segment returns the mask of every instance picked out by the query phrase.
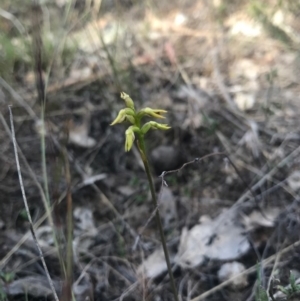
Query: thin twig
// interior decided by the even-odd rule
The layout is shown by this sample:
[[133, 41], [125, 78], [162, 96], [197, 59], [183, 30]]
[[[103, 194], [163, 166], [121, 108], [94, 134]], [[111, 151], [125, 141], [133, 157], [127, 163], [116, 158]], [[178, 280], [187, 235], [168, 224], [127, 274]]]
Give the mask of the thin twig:
[[223, 155], [227, 157], [226, 153], [224, 152], [218, 152], [216, 153], [212, 153], [204, 156], [200, 158], [195, 158], [194, 160], [184, 163], [180, 168], [173, 170], [167, 171], [161, 172], [163, 173], [159, 176], [160, 178], [161, 176], [163, 185], [168, 186], [165, 180], [164, 181], [164, 177], [168, 174], [174, 173], [178, 173], [180, 171], [188, 165], [198, 162], [199, 162], [209, 157], [219, 155]]
[[176, 173], [180, 171], [188, 165], [198, 162], [199, 162], [209, 157], [219, 155], [223, 156], [228, 160], [235, 170], [236, 173], [253, 197], [257, 204], [257, 198], [254, 193], [253, 189], [249, 186], [242, 176], [238, 169], [231, 159], [229, 155], [226, 154], [226, 152], [218, 152], [216, 153], [212, 153], [204, 156], [200, 158], [195, 158], [194, 160], [184, 163], [180, 168], [173, 170], [168, 171], [164, 171], [159, 177], [163, 178], [162, 179], [162, 185], [168, 186], [164, 178], [167, 174], [174, 173]]
[[30, 226], [30, 230], [33, 238], [38, 250], [40, 259], [41, 259], [42, 263], [48, 279], [49, 284], [53, 294], [54, 300], [59, 301], [59, 299], [55, 290], [55, 288], [47, 267], [43, 254], [42, 250], [39, 244], [35, 234], [33, 224], [28, 205], [25, 191], [24, 187], [18, 155], [17, 146], [14, 127], [12, 109], [11, 111], [11, 106], [9, 106], [10, 119], [12, 135], [12, 141], [13, 143], [16, 162], [20, 186], [24, 203]]

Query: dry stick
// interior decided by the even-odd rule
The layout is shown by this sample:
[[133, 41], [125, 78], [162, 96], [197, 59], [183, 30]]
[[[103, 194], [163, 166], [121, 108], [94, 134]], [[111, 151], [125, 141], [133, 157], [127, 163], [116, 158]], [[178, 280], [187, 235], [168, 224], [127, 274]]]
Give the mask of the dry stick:
[[12, 141], [13, 143], [16, 162], [19, 180], [21, 190], [24, 203], [24, 204], [28, 218], [30, 225], [30, 230], [35, 243], [38, 249], [39, 255], [41, 260], [48, 279], [48, 281], [52, 291], [54, 299], [57, 301], [59, 301], [58, 297], [56, 293], [54, 285], [49, 273], [43, 254], [41, 247], [40, 247], [35, 234], [33, 224], [28, 205], [22, 177], [21, 171], [18, 154], [14, 128], [13, 117], [12, 113], [11, 106], [9, 106], [10, 119], [12, 136]]
[[[251, 273], [255, 272], [257, 269], [257, 265], [256, 265], [249, 268], [243, 272], [221, 283], [213, 288], [202, 294], [192, 299], [191, 301], [198, 301], [203, 300], [213, 294], [222, 289], [228, 285], [233, 281], [238, 278]], [[292, 244], [280, 251], [281, 256], [288, 252], [294, 248], [300, 245], [300, 240]], [[268, 264], [275, 260], [278, 255], [276, 254], [275, 254], [267, 258], [262, 261], [262, 264]]]
[[159, 177], [163, 178], [162, 179], [162, 188], [164, 184], [164, 186], [168, 186], [168, 185], [164, 178], [167, 174], [176, 173], [180, 171], [188, 165], [198, 162], [199, 162], [209, 157], [220, 155], [222, 155], [226, 157], [228, 157], [225, 152], [215, 152], [217, 153], [212, 153], [204, 156], [200, 158], [196, 158], [193, 160], [185, 163], [179, 168], [174, 170], [166, 171], [162, 172], [162, 173]]

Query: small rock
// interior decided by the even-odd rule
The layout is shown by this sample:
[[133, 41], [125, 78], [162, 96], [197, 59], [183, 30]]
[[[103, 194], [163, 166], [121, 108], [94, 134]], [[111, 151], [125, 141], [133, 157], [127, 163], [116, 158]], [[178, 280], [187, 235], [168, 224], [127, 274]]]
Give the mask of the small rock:
[[117, 188], [118, 192], [119, 192], [124, 196], [128, 197], [134, 194], [135, 190], [131, 187], [127, 185], [123, 186], [120, 186]]
[[239, 109], [242, 111], [246, 111], [252, 109], [255, 103], [255, 97], [253, 93], [240, 92], [235, 95], [234, 101]]
[[179, 148], [180, 147], [168, 146], [158, 146], [158, 147], [154, 149], [151, 153], [150, 157], [156, 173], [160, 175], [163, 171], [167, 171], [176, 169], [180, 167], [184, 162], [184, 157], [182, 153]]
[[300, 189], [300, 171], [298, 170], [296, 170], [292, 172], [288, 178], [287, 181], [288, 184], [291, 189], [296, 192], [297, 191]]
[[[162, 248], [156, 250], [139, 266], [138, 271], [137, 269], [138, 274], [143, 274], [148, 278], [155, 278], [163, 273], [167, 270], [167, 265], [165, 259], [164, 253]], [[172, 261], [173, 258], [171, 256], [170, 260]]]
[[218, 277], [221, 282], [223, 282], [230, 279], [234, 277], [236, 277], [230, 284], [233, 289], [240, 289], [246, 287], [248, 284], [247, 275], [243, 274], [244, 275], [239, 275], [246, 270], [245, 266], [242, 264], [236, 261], [232, 262], [223, 264], [218, 272]]
[[76, 298], [76, 301], [82, 301], [93, 300], [93, 289], [92, 285], [88, 280], [88, 278], [86, 278], [85, 281], [81, 281], [84, 282], [79, 284], [75, 283], [73, 284], [72, 289], [73, 287], [73, 292]]

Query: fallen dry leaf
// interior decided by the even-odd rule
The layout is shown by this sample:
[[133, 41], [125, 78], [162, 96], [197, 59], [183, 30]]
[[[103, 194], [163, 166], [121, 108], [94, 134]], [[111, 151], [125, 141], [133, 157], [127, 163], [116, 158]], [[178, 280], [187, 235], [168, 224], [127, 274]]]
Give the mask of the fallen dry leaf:
[[204, 220], [201, 224], [195, 226], [191, 229], [184, 228], [181, 235], [179, 251], [176, 257], [176, 262], [181, 266], [187, 268], [195, 267], [202, 264], [206, 258], [221, 260], [232, 260], [238, 258], [249, 250], [250, 244], [247, 239], [246, 235], [242, 226], [234, 221], [236, 220], [234, 216], [226, 216], [226, 212], [213, 220], [206, 216]]
[[86, 253], [93, 244], [98, 233], [98, 231], [95, 225], [93, 214], [92, 210], [88, 208], [78, 207], [74, 211], [74, 238], [73, 242], [74, 256], [74, 260], [75, 262], [79, 261], [79, 253]]
[[83, 126], [81, 127], [76, 127], [72, 129], [69, 133], [69, 142], [78, 146], [86, 148], [91, 148], [95, 146], [96, 144], [96, 140], [93, 138], [88, 136], [88, 132], [86, 128]]
[[258, 127], [257, 123], [251, 120], [248, 121], [249, 129], [238, 143], [240, 145], [245, 145], [252, 153], [255, 158], [259, 157], [261, 150], [261, 143], [259, 138]]
[[75, 145], [85, 148], [91, 148], [95, 146], [96, 144], [96, 140], [88, 135], [89, 131], [90, 123], [90, 117], [91, 113], [90, 112], [90, 107], [89, 109], [88, 106], [85, 109], [85, 113], [84, 113], [82, 122], [80, 124], [76, 124], [72, 121], [70, 122], [69, 129], [69, 142]]
[[[40, 275], [38, 276], [32, 276], [19, 279], [12, 282], [3, 286], [2, 288], [7, 295], [10, 296], [22, 295], [26, 296], [39, 297], [44, 298], [49, 297], [52, 295], [52, 291], [49, 285], [47, 278]], [[59, 282], [55, 281], [53, 281], [56, 291], [60, 290], [60, 286]]]
[[247, 216], [243, 215], [243, 223], [246, 231], [250, 231], [255, 229], [261, 226], [262, 227], [273, 227], [278, 216], [280, 212], [280, 208], [271, 208], [267, 210], [264, 210], [263, 212], [256, 210], [251, 213]]
[[[139, 274], [143, 274], [147, 277], [150, 278], [154, 278], [160, 275], [167, 270], [167, 267], [163, 250], [164, 249], [160, 248], [155, 251], [140, 265], [137, 271]], [[169, 259], [172, 261], [172, 258]]]

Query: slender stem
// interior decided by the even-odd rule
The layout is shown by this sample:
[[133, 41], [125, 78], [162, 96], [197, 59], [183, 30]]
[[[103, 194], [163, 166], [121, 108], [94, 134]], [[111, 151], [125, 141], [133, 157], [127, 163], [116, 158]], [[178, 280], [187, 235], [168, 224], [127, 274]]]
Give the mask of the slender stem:
[[153, 203], [156, 209], [156, 220], [157, 224], [160, 234], [163, 248], [166, 261], [172, 289], [175, 300], [175, 301], [179, 301], [178, 295], [172, 270], [170, 262], [170, 260], [165, 238], [162, 224], [160, 216], [158, 204], [155, 191], [153, 180], [151, 175], [149, 163], [146, 155], [144, 139], [143, 135], [139, 134], [138, 137], [138, 144], [141, 157], [144, 165], [148, 180], [150, 188]]
[[42, 129], [41, 132], [41, 147], [42, 165], [42, 169], [44, 185], [44, 189], [47, 201], [48, 206], [46, 207], [50, 207], [50, 198], [48, 182], [47, 170], [46, 155], [46, 150], [45, 127], [45, 119], [44, 117], [45, 113], [45, 109], [44, 105], [42, 105], [41, 112]]
[[54, 284], [52, 280], [47, 266], [44, 257], [42, 250], [38, 242], [34, 229], [33, 223], [30, 212], [28, 204], [22, 177], [21, 170], [18, 153], [17, 145], [14, 126], [13, 117], [12, 111], [10, 105], [9, 108], [11, 126], [12, 140], [13, 143], [16, 162], [20, 185], [23, 199], [27, 215], [29, 221], [30, 229], [33, 239], [37, 247], [39, 254], [40, 259], [44, 268], [53, 296], [56, 301], [59, 301], [59, 299], [56, 292]]
[[66, 288], [65, 295], [65, 300], [69, 301], [72, 300], [72, 295], [73, 273], [73, 206], [71, 188], [71, 179], [70, 168], [67, 151], [65, 148], [62, 149], [65, 166], [65, 175], [67, 186], [67, 193], [66, 197], [67, 203], [67, 241], [66, 260], [65, 258], [66, 264], [66, 277], [65, 290]]

